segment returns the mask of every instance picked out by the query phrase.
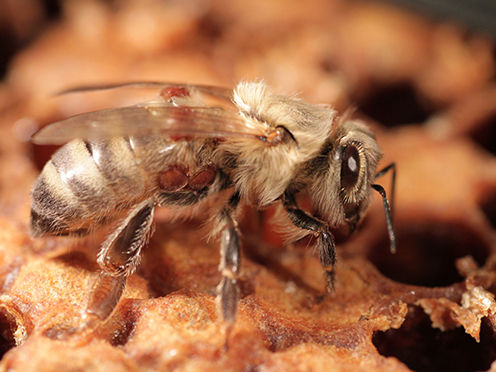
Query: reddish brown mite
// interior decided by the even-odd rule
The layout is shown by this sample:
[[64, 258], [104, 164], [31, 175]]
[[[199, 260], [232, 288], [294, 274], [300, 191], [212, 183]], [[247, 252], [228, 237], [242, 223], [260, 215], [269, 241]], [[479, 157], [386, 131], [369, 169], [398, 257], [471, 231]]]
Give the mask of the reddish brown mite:
[[[334, 286], [335, 245], [329, 226], [348, 225], [352, 231], [366, 212], [372, 188], [382, 194], [392, 252], [396, 249], [390, 209], [383, 187], [374, 183], [377, 177], [396, 168], [392, 164], [376, 174], [381, 152], [370, 129], [360, 121], [336, 117], [335, 111], [328, 106], [307, 104], [300, 99], [273, 94], [263, 82], [241, 82], [233, 91], [219, 87], [154, 83], [135, 83], [100, 88], [117, 88], [125, 85], [155, 87], [160, 91], [160, 100], [132, 106], [86, 113], [49, 125], [36, 134], [33, 140], [41, 144], [64, 144], [46, 164], [32, 191], [31, 229], [34, 236], [53, 235], [85, 235], [104, 223], [115, 221], [115, 229], [101, 246], [97, 261], [101, 269], [83, 316], [98, 321], [106, 319], [117, 305], [125, 285], [126, 278], [136, 270], [142, 250], [152, 233], [154, 211], [157, 206], [176, 206], [188, 208], [202, 200], [223, 190], [231, 190], [231, 197], [214, 216], [215, 226], [213, 234], [220, 232], [221, 262], [219, 267], [222, 277], [218, 290], [220, 314], [227, 325], [235, 321], [239, 296], [237, 283], [241, 267], [240, 238], [236, 220], [242, 203], [249, 203], [260, 209], [276, 203], [287, 212], [285, 223], [292, 225], [296, 238], [311, 234], [316, 235], [319, 255], [329, 288]], [[314, 215], [299, 208], [294, 195], [304, 191], [310, 194]], [[205, 105], [204, 97], [212, 97], [224, 103], [223, 107]]]
[[186, 97], [190, 95], [189, 91], [187, 88], [174, 86], [175, 87], [167, 87], [161, 90], [160, 92], [160, 96], [169, 101], [170, 99], [175, 98]]
[[159, 174], [159, 185], [160, 189], [167, 191], [173, 191], [183, 189], [188, 183], [187, 169], [179, 165], [171, 165], [168, 169], [164, 171]]
[[188, 187], [192, 190], [197, 190], [197, 191], [210, 186], [213, 182], [215, 178], [217, 171], [215, 167], [211, 165], [207, 165], [207, 166], [196, 173], [190, 177], [188, 183]]
[[192, 175], [189, 173], [188, 169], [180, 165], [173, 165], [159, 174], [159, 185], [161, 190], [167, 191], [190, 190], [198, 191], [211, 185], [215, 178], [217, 171], [215, 167], [209, 164]]

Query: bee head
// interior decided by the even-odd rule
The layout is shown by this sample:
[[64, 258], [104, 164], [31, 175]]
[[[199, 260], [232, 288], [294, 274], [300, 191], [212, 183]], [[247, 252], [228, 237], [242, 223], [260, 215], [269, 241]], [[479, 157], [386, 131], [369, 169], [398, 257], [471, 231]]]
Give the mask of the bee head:
[[340, 225], [346, 222], [353, 231], [368, 206], [371, 186], [375, 178], [376, 169], [381, 153], [373, 134], [367, 126], [357, 120], [342, 120], [338, 122], [320, 156], [320, 164], [317, 176], [312, 188], [312, 197], [315, 207], [321, 216], [333, 225]]

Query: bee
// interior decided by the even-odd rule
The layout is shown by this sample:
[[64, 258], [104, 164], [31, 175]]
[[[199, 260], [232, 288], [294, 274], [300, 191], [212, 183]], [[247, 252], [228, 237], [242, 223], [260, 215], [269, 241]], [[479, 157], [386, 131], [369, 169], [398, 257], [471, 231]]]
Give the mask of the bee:
[[[396, 247], [391, 208], [383, 187], [375, 183], [376, 178], [392, 169], [394, 178], [396, 169], [394, 163], [376, 173], [381, 151], [371, 130], [361, 121], [339, 116], [330, 106], [309, 104], [298, 98], [275, 94], [264, 82], [239, 82], [234, 89], [200, 85], [160, 83], [134, 83], [73, 89], [64, 93], [128, 87], [144, 87], [156, 89], [159, 98], [141, 104], [80, 114], [48, 125], [34, 135], [33, 142], [40, 144], [64, 144], [45, 165], [33, 188], [30, 223], [32, 236], [80, 236], [89, 234], [99, 226], [114, 222], [116, 226], [100, 247], [97, 260], [101, 271], [93, 288], [84, 315], [102, 322], [111, 314], [121, 297], [127, 277], [135, 271], [142, 251], [152, 234], [155, 208], [163, 206], [190, 208], [203, 200], [226, 190], [228, 198], [215, 214], [215, 230], [220, 236], [221, 261], [219, 267], [222, 278], [217, 288], [220, 315], [227, 325], [235, 322], [239, 297], [238, 281], [241, 267], [240, 236], [237, 220], [240, 204], [247, 203], [261, 209], [277, 203], [281, 205], [298, 231], [315, 235], [320, 259], [329, 289], [334, 288], [336, 255], [334, 238], [329, 228], [348, 225], [352, 232], [367, 210], [372, 189], [378, 191], [382, 197], [392, 253]], [[296, 194], [305, 191], [311, 197], [313, 215], [297, 205]]]

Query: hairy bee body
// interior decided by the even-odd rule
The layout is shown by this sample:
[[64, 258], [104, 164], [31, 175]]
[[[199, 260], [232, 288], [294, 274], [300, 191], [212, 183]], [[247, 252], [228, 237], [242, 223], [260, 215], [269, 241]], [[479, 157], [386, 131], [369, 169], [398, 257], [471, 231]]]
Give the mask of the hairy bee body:
[[[236, 185], [243, 199], [260, 207], [266, 206], [278, 199], [289, 185], [297, 179], [307, 178], [314, 179], [314, 174], [306, 175], [311, 162], [322, 150], [323, 145], [329, 137], [335, 114], [329, 107], [309, 105], [298, 99], [272, 95], [263, 84], [250, 85], [239, 85], [234, 98], [245, 120], [274, 130], [279, 122], [297, 139], [297, 145], [287, 136], [274, 145], [269, 145], [257, 138], [226, 138], [221, 141], [210, 138], [172, 138], [166, 135], [116, 137], [93, 140], [72, 140], [59, 149], [45, 166], [33, 190], [32, 218], [31, 227], [34, 235], [84, 235], [100, 223], [111, 221], [130, 206], [161, 192], [186, 191], [188, 184], [182, 174], [188, 178], [193, 177], [207, 168], [226, 177], [222, 182]], [[216, 185], [209, 193], [218, 191], [223, 187]], [[193, 191], [199, 192], [202, 185], [197, 185]], [[203, 185], [209, 187], [212, 180]]]
[[[117, 221], [116, 227], [101, 246], [98, 257], [101, 272], [85, 312], [104, 320], [116, 305], [124, 287], [125, 280], [138, 266], [141, 251], [151, 235], [155, 207], [170, 205], [188, 207], [222, 190], [232, 189], [232, 195], [216, 214], [214, 233], [221, 232], [221, 282], [218, 287], [221, 311], [224, 320], [231, 325], [235, 318], [238, 298], [237, 280], [241, 266], [240, 242], [236, 219], [236, 211], [242, 202], [261, 208], [279, 202], [286, 214], [286, 222], [299, 232], [292, 237], [314, 234], [318, 239], [318, 251], [330, 289], [334, 284], [335, 244], [329, 228], [347, 224], [352, 232], [369, 204], [370, 190], [375, 189], [382, 194], [391, 242], [391, 251], [395, 246], [390, 209], [383, 187], [374, 183], [375, 178], [394, 166], [375, 174], [381, 153], [373, 134], [363, 122], [343, 117], [338, 119], [334, 110], [328, 106], [308, 104], [298, 98], [276, 95], [262, 82], [247, 83], [242, 82], [232, 91], [216, 87], [150, 83], [162, 87], [161, 100], [139, 105], [78, 115], [48, 126], [35, 136], [35, 140], [46, 143], [65, 143], [45, 166], [32, 191], [31, 227], [33, 235], [85, 235], [102, 225]], [[312, 201], [312, 213], [298, 208], [295, 195], [305, 190]], [[228, 104], [229, 108], [205, 105], [196, 93], [213, 96]]]

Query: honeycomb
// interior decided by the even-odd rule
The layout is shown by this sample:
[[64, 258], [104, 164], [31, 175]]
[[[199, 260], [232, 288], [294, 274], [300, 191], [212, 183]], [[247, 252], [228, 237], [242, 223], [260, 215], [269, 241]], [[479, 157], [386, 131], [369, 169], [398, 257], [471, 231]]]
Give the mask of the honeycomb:
[[[441, 371], [496, 371], [496, 164], [496, 116], [495, 49], [492, 40], [453, 23], [437, 21], [383, 3], [336, 0], [214, 1], [91, 1], [49, 2], [25, 0], [16, 2], [0, 2], [0, 26], [7, 36], [2, 42], [12, 50], [0, 88], [0, 369], [26, 371], [220, 371]], [[239, 80], [261, 78], [283, 94], [297, 94], [311, 102], [332, 104], [342, 112], [351, 107], [373, 127], [384, 154], [381, 166], [395, 160], [398, 170], [394, 217], [399, 251], [391, 255], [381, 202], [377, 195], [357, 232], [351, 238], [339, 233], [336, 291], [325, 296], [324, 277], [310, 240], [285, 245], [271, 227], [270, 211], [247, 210], [242, 221], [243, 253], [239, 315], [227, 342], [216, 312], [215, 289], [220, 279], [218, 241], [206, 241], [201, 219], [172, 223], [168, 209], [158, 212], [155, 231], [138, 272], [130, 277], [120, 303], [107, 321], [91, 332], [76, 331], [97, 272], [96, 253], [101, 235], [82, 240], [29, 237], [30, 188], [55, 147], [33, 145], [28, 139], [37, 128], [75, 113], [129, 104], [126, 91], [53, 97], [54, 92], [74, 85], [151, 80], [231, 85]], [[390, 192], [388, 177], [381, 181]]]

